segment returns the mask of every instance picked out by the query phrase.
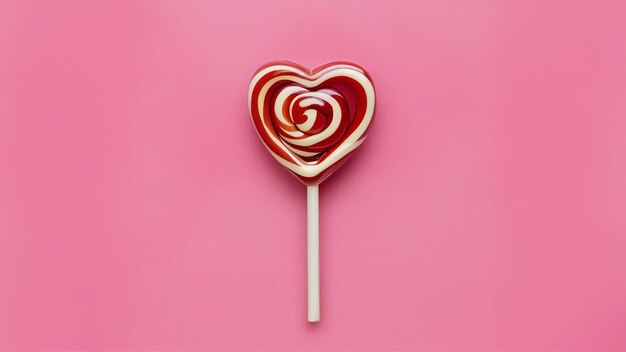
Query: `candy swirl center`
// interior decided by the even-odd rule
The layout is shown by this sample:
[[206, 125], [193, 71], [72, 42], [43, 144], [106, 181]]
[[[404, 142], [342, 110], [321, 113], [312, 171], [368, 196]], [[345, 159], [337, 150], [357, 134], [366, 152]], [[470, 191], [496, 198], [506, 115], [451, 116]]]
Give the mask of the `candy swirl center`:
[[297, 155], [306, 161], [316, 160], [341, 139], [347, 127], [349, 118], [349, 109], [346, 99], [336, 90], [328, 88], [312, 91], [297, 85], [288, 85], [278, 92], [273, 100], [272, 122], [281, 139], [286, 146]]

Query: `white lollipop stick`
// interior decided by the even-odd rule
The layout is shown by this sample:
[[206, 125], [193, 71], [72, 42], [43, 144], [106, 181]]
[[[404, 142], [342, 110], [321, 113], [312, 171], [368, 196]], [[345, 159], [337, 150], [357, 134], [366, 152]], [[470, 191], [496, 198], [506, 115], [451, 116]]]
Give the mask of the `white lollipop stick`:
[[318, 322], [320, 319], [320, 292], [319, 269], [319, 201], [318, 184], [311, 186], [307, 186], [307, 251], [308, 291], [308, 322]]

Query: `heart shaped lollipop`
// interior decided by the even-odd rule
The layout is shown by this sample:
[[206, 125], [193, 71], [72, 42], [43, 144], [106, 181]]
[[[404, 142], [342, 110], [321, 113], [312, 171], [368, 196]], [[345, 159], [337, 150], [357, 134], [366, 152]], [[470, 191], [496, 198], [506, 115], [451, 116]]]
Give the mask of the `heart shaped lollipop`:
[[250, 113], [255, 127], [262, 141], [275, 159], [307, 186], [309, 317], [309, 321], [319, 321], [319, 277], [318, 185], [338, 169], [364, 140], [374, 115], [375, 105], [375, 93], [373, 85], [366, 71], [357, 65], [346, 62], [332, 62], [311, 70], [289, 61], [276, 61], [267, 64], [258, 69], [251, 81], [248, 96]]

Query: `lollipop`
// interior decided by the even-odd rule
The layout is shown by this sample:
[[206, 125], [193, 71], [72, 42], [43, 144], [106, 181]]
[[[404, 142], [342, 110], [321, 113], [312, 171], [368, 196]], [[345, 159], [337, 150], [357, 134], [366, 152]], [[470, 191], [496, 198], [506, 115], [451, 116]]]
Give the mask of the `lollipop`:
[[277, 161], [307, 186], [307, 243], [308, 277], [308, 321], [315, 322], [320, 320], [319, 285], [319, 208], [318, 186], [344, 163], [350, 155], [364, 140], [373, 117], [375, 106], [375, 93], [373, 85], [366, 71], [357, 65], [346, 62], [332, 62], [311, 70], [289, 61], [275, 61], [267, 64], [258, 69], [251, 81], [248, 98], [250, 113], [257, 132], [268, 150]]

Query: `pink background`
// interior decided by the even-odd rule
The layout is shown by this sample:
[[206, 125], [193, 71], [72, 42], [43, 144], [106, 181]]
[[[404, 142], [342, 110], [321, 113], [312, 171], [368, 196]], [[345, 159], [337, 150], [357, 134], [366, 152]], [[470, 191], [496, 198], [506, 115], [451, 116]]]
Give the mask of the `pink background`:
[[[0, 6], [0, 349], [274, 349], [278, 350], [435, 349], [626, 349], [626, 1], [131, 1], [1, 1]], [[272, 59], [289, 59], [311, 67], [336, 59], [352, 60], [369, 69], [378, 90], [378, 111], [370, 136], [354, 158], [321, 187], [322, 322], [313, 326], [306, 323], [305, 232], [305, 188], [270, 157], [256, 136], [248, 115], [246, 97], [249, 79], [256, 67]]]

